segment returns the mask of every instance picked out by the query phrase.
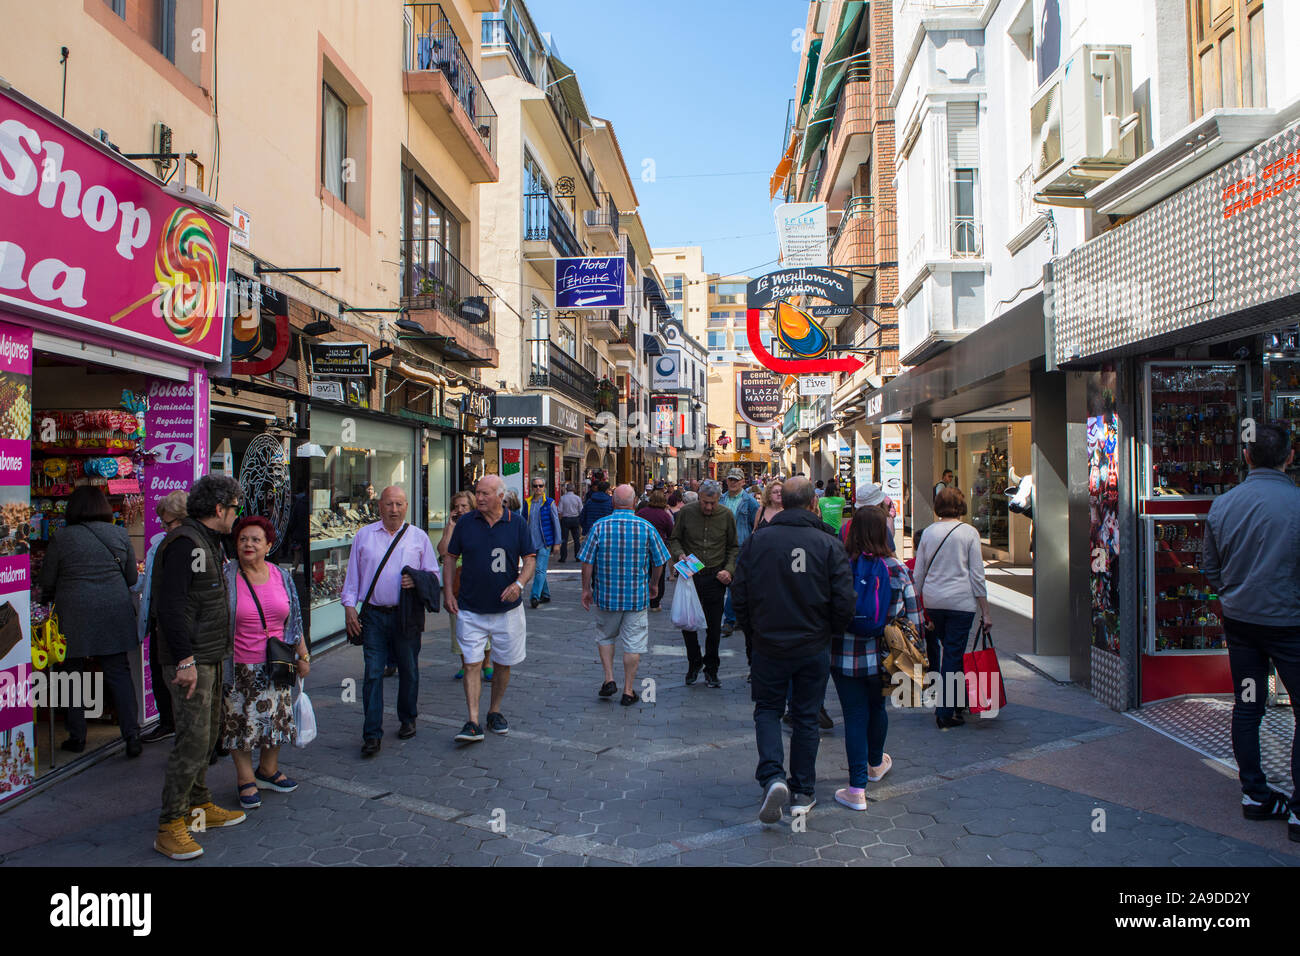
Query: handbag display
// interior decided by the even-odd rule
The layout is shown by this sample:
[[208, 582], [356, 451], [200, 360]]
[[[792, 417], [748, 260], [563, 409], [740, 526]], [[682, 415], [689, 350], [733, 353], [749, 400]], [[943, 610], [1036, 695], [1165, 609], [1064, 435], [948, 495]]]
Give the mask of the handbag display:
[[291, 644], [267, 634], [267, 623], [262, 606], [249, 578], [241, 567], [239, 575], [246, 583], [255, 604], [267, 642], [267, 652], [266, 665], [274, 686], [281, 690], [290, 687], [293, 681], [293, 674], [297, 656], [296, 643]]
[[[377, 568], [364, 598], [357, 607], [357, 613], [359, 618], [365, 606], [370, 600], [377, 584], [378, 579], [389, 559], [404, 535], [409, 526], [405, 522], [394, 537]], [[360, 630], [355, 637], [348, 635], [348, 642], [354, 646], [361, 646], [364, 642], [363, 634]]]
[[[995, 713], [1007, 704], [1004, 684], [996, 652], [991, 639], [991, 627], [982, 623], [971, 650], [964, 655], [963, 666], [965, 673], [967, 705], [971, 713], [978, 714], [988, 711]], [[998, 704], [994, 705], [995, 694]]]

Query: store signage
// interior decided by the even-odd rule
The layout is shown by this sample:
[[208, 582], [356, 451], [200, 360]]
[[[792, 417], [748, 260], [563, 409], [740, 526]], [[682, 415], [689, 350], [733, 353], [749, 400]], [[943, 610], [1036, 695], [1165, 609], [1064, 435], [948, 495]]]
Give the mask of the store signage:
[[768, 307], [779, 300], [802, 296], [818, 298], [837, 305], [851, 305], [853, 300], [852, 279], [824, 268], [799, 268], [779, 270], [750, 281], [747, 287], [747, 309], [758, 309]]
[[330, 381], [312, 380], [310, 384], [310, 394], [312, 398], [343, 402], [344, 398], [342, 381]]
[[488, 419], [491, 415], [491, 397], [489, 393], [471, 391], [461, 397], [462, 409], [463, 413], [482, 419]]
[[623, 308], [626, 304], [626, 261], [623, 257], [587, 258], [560, 258], [555, 261], [555, 309], [582, 308], [586, 309]]
[[558, 401], [550, 396], [546, 396], [545, 410], [547, 414], [544, 423], [553, 427], [571, 434], [580, 435], [584, 434], [584, 417], [579, 411]]
[[309, 344], [312, 373], [319, 376], [358, 378], [365, 378], [370, 376], [369, 346], [359, 342], [340, 343], [334, 342], [313, 342]]
[[489, 306], [483, 297], [474, 296], [463, 299], [460, 306], [459, 314], [462, 319], [473, 324], [487, 323], [489, 316]]
[[[831, 335], [811, 313], [796, 306], [789, 300], [800, 297], [819, 299], [838, 306], [851, 306], [853, 299], [852, 278], [823, 268], [782, 269], [750, 281], [747, 287], [747, 339], [751, 350], [760, 363], [770, 370], [791, 374], [822, 374], [836, 372], [854, 372], [863, 366], [862, 360], [852, 356], [841, 358], [825, 357], [832, 347]], [[771, 312], [779, 343], [792, 358], [776, 358], [763, 342], [761, 326], [763, 311]]]
[[543, 422], [543, 397], [539, 395], [514, 396], [510, 395], [494, 395], [491, 401], [490, 421], [493, 428], [539, 427]]
[[232, 220], [231, 243], [247, 250], [251, 248], [251, 218], [246, 212], [235, 204], [232, 208]]
[[855, 488], [860, 489], [872, 482], [873, 470], [872, 448], [869, 441], [864, 441], [860, 435], [854, 434], [854, 474]]
[[785, 203], [775, 209], [775, 221], [782, 263], [788, 268], [805, 267], [824, 267], [828, 266], [827, 205], [823, 202], [807, 202], [803, 203]]
[[868, 419], [877, 415], [881, 412], [883, 405], [883, 392], [880, 392], [866, 399], [865, 414]]
[[680, 387], [680, 352], [673, 350], [656, 357], [652, 361], [652, 379], [651, 386], [652, 390], [668, 390]]
[[230, 225], [165, 191], [154, 178], [62, 125], [58, 120], [0, 90], [0, 301], [38, 312], [57, 321], [197, 359], [220, 362], [225, 344], [225, 284], [230, 238]]
[[798, 380], [799, 386], [799, 396], [816, 396], [831, 395], [833, 391], [833, 380], [831, 376], [800, 376]]
[[744, 421], [755, 426], [764, 426], [772, 424], [780, 417], [782, 404], [781, 396], [783, 377], [768, 371], [742, 371], [737, 373], [737, 397], [736, 401], [737, 415]]
[[807, 311], [815, 318], [838, 318], [850, 316], [854, 311], [854, 306], [849, 306], [834, 305], [830, 306], [812, 306]]

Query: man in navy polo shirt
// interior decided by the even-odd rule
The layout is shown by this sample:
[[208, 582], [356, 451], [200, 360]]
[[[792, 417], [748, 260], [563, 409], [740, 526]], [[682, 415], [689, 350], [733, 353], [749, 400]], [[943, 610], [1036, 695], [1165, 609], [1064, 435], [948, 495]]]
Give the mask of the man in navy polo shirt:
[[500, 735], [509, 733], [508, 723], [499, 709], [510, 680], [511, 667], [525, 659], [526, 621], [521, 598], [534, 573], [537, 553], [526, 520], [504, 508], [506, 486], [499, 475], [487, 475], [478, 482], [475, 491], [477, 510], [458, 520], [444, 557], [444, 582], [454, 581], [456, 558], [461, 558], [460, 590], [457, 596], [448, 585], [444, 587], [444, 602], [449, 613], [457, 615], [457, 639], [465, 664], [464, 683], [469, 719], [454, 740], [463, 743], [483, 741], [484, 733], [479, 721], [481, 670], [486, 642], [491, 641], [495, 669], [486, 728]]

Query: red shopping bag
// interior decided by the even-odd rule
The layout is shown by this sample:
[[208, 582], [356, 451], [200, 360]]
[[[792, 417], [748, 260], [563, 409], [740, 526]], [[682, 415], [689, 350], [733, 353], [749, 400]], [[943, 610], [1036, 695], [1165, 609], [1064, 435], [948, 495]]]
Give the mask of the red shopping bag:
[[971, 713], [978, 714], [988, 711], [996, 712], [1008, 704], [996, 651], [991, 640], [991, 627], [982, 624], [975, 640], [972, 650], [964, 655], [963, 662], [967, 692], [967, 707]]

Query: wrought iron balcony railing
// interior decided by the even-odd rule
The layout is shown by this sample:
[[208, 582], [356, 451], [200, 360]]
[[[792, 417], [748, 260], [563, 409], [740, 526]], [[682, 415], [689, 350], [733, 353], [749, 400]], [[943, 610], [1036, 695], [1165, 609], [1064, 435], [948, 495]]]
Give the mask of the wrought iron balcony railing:
[[[436, 309], [454, 320], [460, 336], [461, 332], [468, 337], [467, 341], [490, 347], [495, 345], [494, 315], [490, 305], [495, 293], [435, 239], [409, 239], [401, 242], [402, 301], [412, 310]], [[482, 297], [489, 306], [486, 321], [473, 323], [461, 317], [461, 306], [470, 297]]]
[[458, 102], [494, 159], [497, 121], [497, 114], [458, 37], [438, 3], [407, 3], [408, 28], [406, 48], [404, 54], [404, 68], [408, 71], [423, 71], [438, 70], [445, 75]]
[[509, 22], [501, 15], [483, 15], [482, 22], [481, 43], [484, 48], [504, 46], [510, 50], [521, 73], [530, 84], [536, 83], [529, 64], [525, 58], [515, 33]]
[[532, 358], [529, 388], [552, 388], [588, 406], [595, 405], [597, 377], [576, 359], [569, 355], [553, 342], [546, 340], [530, 340]]
[[550, 241], [563, 257], [578, 257], [582, 255], [582, 249], [570, 224], [552, 198], [545, 193], [530, 193], [524, 195], [524, 240], [529, 241]]

